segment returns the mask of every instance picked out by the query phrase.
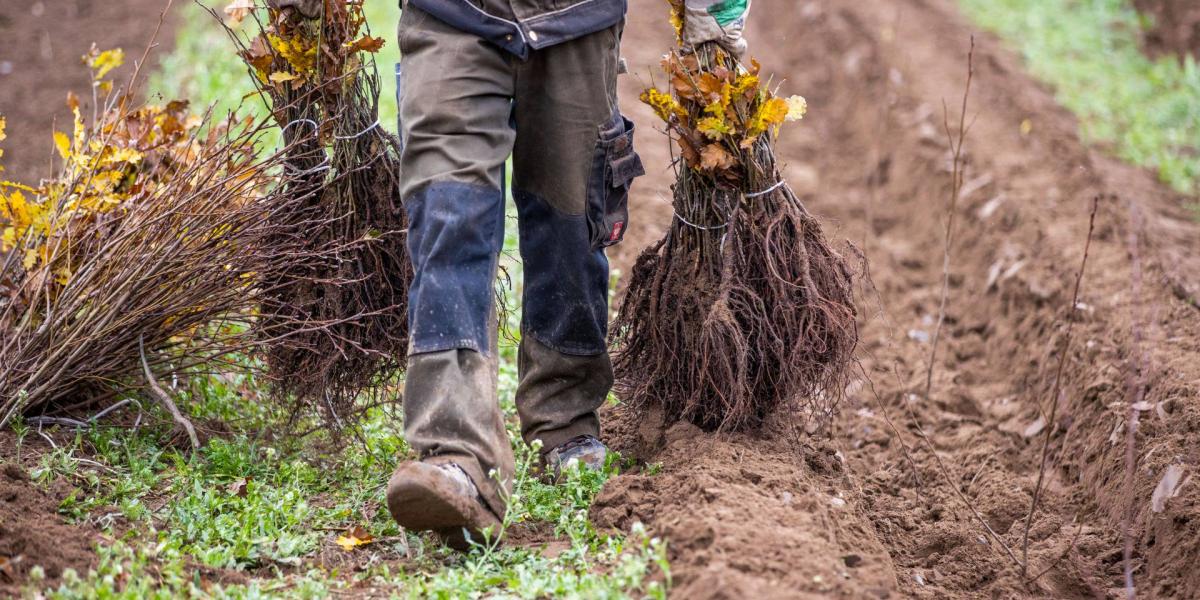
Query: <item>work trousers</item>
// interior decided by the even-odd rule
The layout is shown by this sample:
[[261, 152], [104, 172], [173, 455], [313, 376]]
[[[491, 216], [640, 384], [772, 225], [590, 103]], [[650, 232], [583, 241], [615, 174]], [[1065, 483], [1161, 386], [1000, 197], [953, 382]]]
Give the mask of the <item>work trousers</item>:
[[410, 290], [409, 319], [411, 338], [404, 402], [406, 439], [423, 461], [456, 463], [467, 472], [494, 513], [504, 515], [504, 491], [511, 483], [515, 464], [497, 397], [496, 317], [494, 288], [505, 225], [505, 161], [513, 155], [512, 192], [517, 206], [520, 252], [524, 267], [523, 307], [516, 401], [524, 439], [550, 449], [580, 434], [599, 435], [598, 410], [614, 381], [607, 345], [609, 267], [604, 248], [621, 240], [626, 229], [629, 185], [644, 170], [633, 148], [633, 125], [618, 111], [616, 90], [621, 25], [533, 52], [525, 61], [472, 34], [458, 31], [417, 8], [407, 6], [400, 21], [401, 193], [409, 221], [408, 246], [416, 275]]

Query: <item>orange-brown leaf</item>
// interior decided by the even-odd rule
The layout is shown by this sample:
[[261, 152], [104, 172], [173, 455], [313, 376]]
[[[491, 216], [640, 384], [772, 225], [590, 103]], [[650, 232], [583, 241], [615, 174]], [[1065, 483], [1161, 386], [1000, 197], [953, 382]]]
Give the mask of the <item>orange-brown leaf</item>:
[[680, 136], [678, 139], [681, 154], [689, 166], [695, 168], [699, 168], [701, 161], [701, 155], [695, 142], [685, 136]]
[[724, 170], [734, 166], [735, 160], [732, 155], [719, 144], [709, 144], [701, 151], [701, 168], [709, 170]]
[[704, 72], [698, 79], [697, 84], [700, 91], [705, 95], [707, 100], [711, 102], [720, 99], [723, 82], [714, 74], [710, 72]]
[[368, 34], [347, 44], [347, 46], [352, 52], [357, 51], [363, 51], [371, 53], [376, 53], [384, 46], [385, 42], [384, 38], [374, 37]]

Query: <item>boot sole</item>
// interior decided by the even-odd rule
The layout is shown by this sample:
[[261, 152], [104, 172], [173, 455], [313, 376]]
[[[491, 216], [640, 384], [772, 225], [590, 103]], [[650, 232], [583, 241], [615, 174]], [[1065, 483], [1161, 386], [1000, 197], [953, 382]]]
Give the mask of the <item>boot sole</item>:
[[447, 480], [447, 476], [436, 466], [418, 462], [404, 463], [396, 469], [389, 482], [387, 489], [387, 506], [394, 520], [405, 529], [416, 531], [433, 531], [449, 546], [457, 550], [464, 551], [470, 549], [469, 539], [481, 544], [484, 539], [483, 530], [490, 527], [493, 536], [499, 533], [500, 521], [477, 500], [462, 497]]

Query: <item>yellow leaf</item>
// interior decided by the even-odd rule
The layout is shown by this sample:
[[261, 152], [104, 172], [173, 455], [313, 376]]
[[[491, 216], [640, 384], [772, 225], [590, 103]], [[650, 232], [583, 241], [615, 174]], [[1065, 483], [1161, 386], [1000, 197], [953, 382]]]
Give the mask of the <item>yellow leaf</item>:
[[7, 137], [5, 130], [6, 128], [6, 117], [0, 114], [0, 142], [4, 141]]
[[85, 58], [86, 63], [94, 71], [93, 75], [95, 80], [103, 79], [109, 72], [123, 64], [125, 58], [123, 50], [119, 48], [98, 52], [94, 49]]
[[[0, 188], [11, 188], [37, 194], [38, 190], [30, 186], [11, 181], [0, 180]], [[1, 199], [4, 195], [0, 195]]]
[[274, 72], [269, 75], [269, 80], [276, 83], [281, 83], [295, 80], [300, 78], [297, 75], [284, 72]]
[[108, 157], [106, 162], [122, 162], [134, 164], [138, 163], [143, 159], [143, 154], [132, 148], [121, 148], [113, 150], [112, 155]]
[[23, 268], [26, 270], [33, 268], [37, 261], [37, 253], [35, 249], [28, 249], [25, 253], [23, 261]]
[[54, 270], [55, 280], [60, 285], [66, 285], [69, 281], [72, 274], [69, 266], [64, 266]]
[[798, 95], [794, 95], [785, 100], [788, 109], [785, 119], [788, 121], [799, 121], [806, 115], [808, 106], [805, 98]]
[[747, 137], [755, 137], [766, 131], [770, 126], [782, 124], [788, 116], [789, 108], [788, 102], [780, 98], [771, 98], [760, 105], [747, 124]]
[[748, 73], [742, 73], [736, 80], [733, 86], [732, 93], [735, 95], [742, 95], [749, 91], [756, 91], [759, 85], [759, 80], [758, 76]]
[[65, 133], [55, 131], [53, 134], [55, 145], [60, 155], [64, 160], [70, 158], [71, 154], [71, 141]]
[[641, 94], [640, 99], [643, 103], [647, 104], [653, 108], [658, 116], [666, 122], [670, 122], [672, 115], [676, 116], [681, 119], [686, 118], [687, 114], [681, 105], [670, 95], [662, 92], [655, 88], [651, 88], [646, 90]]
[[712, 140], [718, 140], [723, 136], [732, 133], [732, 129], [726, 121], [719, 117], [707, 117], [700, 120], [697, 124], [696, 129]]
[[375, 538], [361, 526], [356, 525], [348, 530], [345, 534], [338, 536], [334, 542], [344, 550], [351, 551], [357, 547], [369, 544], [374, 542]]
[[775, 125], [783, 123], [788, 118], [790, 107], [787, 101], [779, 98], [772, 98], [763, 104], [760, 108], [760, 113], [763, 123], [770, 125]]
[[268, 34], [268, 41], [278, 54], [288, 62], [297, 73], [308, 73], [314, 68], [317, 56], [316, 43], [299, 34], [289, 39], [285, 39], [273, 34]]
[[683, 43], [684, 11], [684, 4], [682, 0], [669, 0], [671, 7], [669, 21], [676, 34], [676, 38], [679, 43]]

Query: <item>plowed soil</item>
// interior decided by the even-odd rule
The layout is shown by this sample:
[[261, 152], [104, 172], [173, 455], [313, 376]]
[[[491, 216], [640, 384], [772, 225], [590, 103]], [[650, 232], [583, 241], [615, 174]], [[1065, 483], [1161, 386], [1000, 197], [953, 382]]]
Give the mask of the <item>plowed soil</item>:
[[58, 505], [71, 491], [71, 486], [61, 481], [49, 490], [34, 485], [23, 468], [13, 463], [1, 463], [0, 468], [0, 596], [16, 595], [34, 567], [41, 567], [48, 586], [56, 585], [66, 568], [72, 568], [82, 575], [96, 561], [92, 545], [99, 541], [99, 535], [89, 528], [67, 525], [57, 513]]
[[[7, 116], [9, 137], [4, 143], [5, 179], [36, 183], [40, 178], [49, 176], [52, 158], [56, 156], [51, 137], [52, 130], [71, 131], [72, 116], [65, 99], [68, 90], [78, 94], [84, 104], [90, 105], [91, 76], [81, 59], [95, 43], [99, 49], [123, 48], [126, 52], [127, 65], [110, 76], [116, 82], [127, 81], [135, 61], [140, 60], [168, 0], [13, 0], [0, 3], [0, 103], [0, 114]], [[174, 37], [168, 19], [155, 51], [161, 53]]]
[[[638, 520], [669, 539], [676, 598], [1026, 598], [1083, 598], [1124, 596], [1124, 544], [1128, 537], [1133, 580], [1144, 597], [1200, 597], [1200, 494], [1190, 477], [1200, 461], [1200, 285], [1199, 229], [1181, 199], [1158, 184], [1152, 174], [1117, 162], [1080, 144], [1075, 122], [996, 39], [976, 33], [948, 0], [757, 0], [751, 25], [752, 50], [787, 93], [805, 94], [812, 110], [806, 121], [785, 129], [780, 145], [786, 178], [835, 237], [850, 239], [866, 253], [871, 270], [860, 286], [863, 378], [851, 386], [830, 440], [797, 439], [783, 417], [753, 434], [714, 434], [617, 407], [604, 425], [615, 448], [662, 467], [610, 481], [591, 514], [598, 526], [625, 529]], [[87, 83], [73, 61], [91, 42], [139, 48], [156, 24], [160, 1], [48, 0], [0, 6], [0, 33], [17, 42], [0, 46], [0, 64], [11, 62], [14, 70], [0, 73], [0, 108], [10, 119], [6, 177], [29, 178], [50, 160], [49, 127], [66, 90]], [[625, 108], [640, 125], [639, 146], [650, 172], [636, 187], [633, 230], [612, 257], [627, 272], [640, 249], [660, 237], [671, 220], [669, 151], [653, 115], [635, 99], [656, 77], [658, 57], [671, 43], [661, 0], [633, 0], [623, 50], [634, 73], [621, 84]], [[24, 558], [0, 567], [0, 594], [33, 563], [86, 568], [95, 531], [62, 525], [55, 498], [10, 469], [0, 472], [0, 559]], [[976, 34], [976, 74], [969, 110], [968, 167], [951, 254], [949, 301], [929, 399], [921, 397], [938, 303], [950, 177], [942, 106], [956, 107], [962, 97], [971, 34]], [[1051, 430], [1045, 492], [1029, 532], [1027, 574], [1018, 568], [1052, 400], [1059, 407]], [[1071, 288], [1086, 238], [1089, 206], [1100, 198], [1097, 226], [1079, 303], [1071, 307]], [[1173, 464], [1185, 473], [1180, 487], [1154, 493]], [[1056, 366], [1066, 352], [1061, 396], [1050, 398]], [[1074, 342], [1067, 350], [1067, 323], [1074, 322]]]
[[[85, 109], [89, 106], [91, 77], [81, 60], [94, 42], [101, 49], [122, 48], [127, 52], [127, 65], [112, 74], [114, 81], [126, 81], [156, 28], [166, 0], [57, 0], [5, 1], [0, 4], [0, 113], [6, 117], [8, 138], [3, 142], [5, 170], [0, 179], [34, 182], [50, 174], [54, 153], [51, 131], [70, 131], [72, 117], [65, 100], [68, 90], [78, 94]], [[95, 562], [94, 548], [100, 534], [91, 526], [67, 524], [58, 513], [59, 503], [71, 493], [72, 485], [60, 480], [47, 488], [31, 483], [22, 465], [0, 464], [0, 597], [16, 597], [34, 565], [42, 567], [48, 587], [56, 585], [64, 569], [71, 568], [84, 575]], [[18, 455], [11, 430], [0, 433], [0, 463], [14, 459]], [[49, 449], [36, 438], [25, 442], [24, 466], [36, 464], [36, 455]], [[173, 40], [170, 18], [160, 34], [160, 42]], [[160, 44], [154, 52], [162, 52], [166, 44]]]
[[1181, 56], [1189, 52], [1200, 59], [1200, 5], [1193, 0], [1135, 0], [1134, 4], [1140, 12], [1152, 16], [1154, 20], [1152, 28], [1145, 35], [1146, 47], [1153, 53], [1169, 52]]
[[[831, 440], [795, 440], [783, 422], [756, 434], [715, 434], [619, 408], [609, 413], [608, 432], [616, 447], [662, 467], [659, 475], [625, 475], [609, 483], [591, 514], [598, 525], [623, 529], [638, 520], [669, 539], [677, 598], [911, 597], [940, 598], [1009, 597], [1084, 598], [1123, 596], [1125, 583], [1123, 548], [1128, 531], [1133, 579], [1142, 597], [1200, 597], [1200, 493], [1193, 481], [1159, 495], [1160, 513], [1151, 508], [1154, 490], [1171, 464], [1191, 474], [1200, 458], [1200, 313], [1195, 308], [1197, 265], [1193, 256], [1200, 232], [1181, 199], [1156, 183], [1152, 174], [1114, 161], [1080, 144], [1075, 121], [995, 38], [975, 32], [950, 0], [758, 0], [750, 27], [751, 49], [786, 92], [806, 95], [812, 110], [802, 124], [785, 129], [780, 145], [789, 182], [834, 234], [859, 244], [869, 258], [870, 276], [861, 284], [863, 379], [851, 386]], [[623, 83], [624, 107], [641, 126], [639, 149], [652, 172], [638, 184], [629, 240], [613, 256], [626, 270], [642, 246], [660, 237], [671, 219], [667, 142], [636, 95], [657, 76], [657, 58], [671, 43], [659, 1], [635, 0], [623, 48], [634, 74]], [[968, 47], [974, 33], [976, 74], [968, 112], [967, 167], [949, 268], [950, 296], [929, 400], [922, 397], [939, 297], [951, 164], [942, 106], [955, 118], [966, 80]], [[1028, 571], [1019, 568], [1051, 401], [1059, 402], [1048, 449], [1045, 491], [1028, 533]], [[1086, 240], [1090, 205], [1099, 197], [1097, 224], [1079, 302], [1071, 307], [1071, 292]], [[1066, 351], [1060, 398], [1050, 398], [1056, 367]], [[1074, 320], [1074, 340], [1068, 351], [1064, 332]]]

